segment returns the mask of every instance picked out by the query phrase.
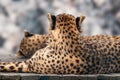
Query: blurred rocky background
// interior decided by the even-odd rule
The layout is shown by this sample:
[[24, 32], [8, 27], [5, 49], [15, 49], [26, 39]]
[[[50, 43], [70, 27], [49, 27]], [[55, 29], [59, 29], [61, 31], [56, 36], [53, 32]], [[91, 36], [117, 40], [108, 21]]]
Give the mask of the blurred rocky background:
[[86, 16], [86, 19], [82, 25], [83, 30], [84, 30], [83, 34], [86, 35], [104, 34], [113, 35], [119, 35], [120, 33], [120, 0], [0, 0], [0, 54], [15, 53], [19, 47], [20, 42], [23, 36], [23, 30], [26, 29], [33, 33], [37, 33], [42, 34], [48, 33], [49, 21], [48, 23], [47, 14], [49, 12], [56, 15], [60, 13], [69, 13], [75, 15], [75, 16], [84, 15]]

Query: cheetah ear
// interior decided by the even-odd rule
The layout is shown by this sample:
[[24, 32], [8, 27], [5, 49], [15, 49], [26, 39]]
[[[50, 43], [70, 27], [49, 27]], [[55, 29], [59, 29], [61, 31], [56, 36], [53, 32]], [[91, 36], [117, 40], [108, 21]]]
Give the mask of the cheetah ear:
[[56, 16], [52, 15], [49, 13], [48, 14], [48, 18], [50, 22], [50, 26], [49, 30], [54, 30], [55, 29], [56, 21]]
[[33, 36], [33, 34], [26, 30], [24, 30], [24, 35], [25, 37], [29, 37]]
[[77, 28], [81, 34], [82, 31], [81, 26], [81, 25], [85, 18], [85, 16], [81, 15], [81, 16], [76, 18], [76, 24]]

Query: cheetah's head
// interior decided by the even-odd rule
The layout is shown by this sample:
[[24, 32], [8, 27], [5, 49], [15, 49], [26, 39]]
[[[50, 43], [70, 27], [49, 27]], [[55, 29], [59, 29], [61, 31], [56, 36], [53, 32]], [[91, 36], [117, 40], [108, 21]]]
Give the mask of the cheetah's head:
[[72, 15], [63, 13], [64, 14], [60, 14], [56, 16], [54, 15], [50, 15], [52, 14], [48, 13], [48, 18], [50, 22], [50, 30], [51, 34], [55, 37], [53, 38], [56, 39], [60, 38], [61, 33], [63, 35], [69, 35], [70, 37], [71, 33], [74, 34], [80, 34], [82, 32], [81, 25], [81, 24], [85, 18], [85, 16], [81, 16], [76, 18]]
[[[17, 53], [16, 54], [17, 57], [20, 58], [29, 58], [38, 50], [47, 46], [47, 41], [46, 43], [47, 39], [44, 39], [47, 37], [43, 38], [43, 35], [35, 34], [29, 32], [25, 30], [24, 33], [24, 37], [21, 42], [20, 47]], [[45, 36], [47, 36], [46, 34]]]

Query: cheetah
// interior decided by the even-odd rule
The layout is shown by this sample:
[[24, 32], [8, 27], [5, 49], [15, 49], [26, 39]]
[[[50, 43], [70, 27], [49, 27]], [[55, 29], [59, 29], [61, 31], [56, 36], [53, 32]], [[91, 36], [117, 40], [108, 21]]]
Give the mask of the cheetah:
[[88, 40], [84, 39], [84, 37], [80, 35], [79, 36], [79, 32], [76, 26], [79, 22], [73, 15], [63, 13], [65, 14], [60, 14], [56, 16], [49, 14], [48, 15], [49, 18], [53, 25], [54, 26], [52, 26], [54, 30], [50, 31], [52, 36], [51, 39], [54, 40], [45, 47], [35, 52], [35, 54], [29, 59], [25, 61], [19, 62], [0, 62], [0, 71], [14, 72], [30, 72], [42, 74], [85, 74], [93, 74], [112, 73], [116, 73], [120, 72], [120, 40], [109, 40], [108, 38], [104, 40], [101, 43], [101, 40], [91, 40], [93, 39]]
[[46, 34], [42, 35], [36, 34], [31, 33], [26, 30], [24, 30], [24, 37], [21, 42], [20, 47], [17, 53], [15, 54], [17, 58], [29, 58], [38, 50], [46, 47], [47, 46], [50, 35], [51, 34]]
[[[21, 42], [20, 47], [20, 48], [16, 54], [16, 57], [21, 58], [29, 58], [38, 50], [46, 47], [48, 44], [49, 43], [53, 40], [50, 39], [51, 35], [52, 34], [45, 34], [43, 35], [30, 33], [29, 31], [25, 30], [24, 31], [24, 37]], [[81, 24], [85, 18], [86, 17], [82, 15], [76, 19], [80, 20], [79, 21], [77, 28], [81, 35], [82, 32], [81, 25]], [[52, 22], [50, 22], [49, 32], [50, 30], [54, 30], [52, 28]], [[50, 18], [49, 20], [51, 21]]]
[[[25, 34], [24, 37], [21, 42], [20, 47], [20, 48], [16, 54], [15, 54], [17, 58], [29, 58], [38, 50], [44, 48], [51, 42], [50, 38], [51, 34], [46, 34], [42, 35], [38, 34], [33, 34], [25, 30], [24, 33]], [[120, 40], [120, 36], [112, 36], [104, 35], [100, 34], [102, 35], [87, 36], [82, 36], [84, 39], [89, 40], [87, 41], [93, 40], [98, 41], [96, 40], [100, 41], [99, 40], [103, 41], [107, 40], [106, 41], [109, 39], [110, 40], [114, 40], [112, 41], [116, 40]], [[80, 31], [82, 32], [81, 29]], [[81, 35], [81, 33], [79, 34]]]
[[[52, 34], [45, 34], [43, 35], [30, 33], [29, 31], [25, 30], [24, 31], [24, 37], [21, 42], [20, 47], [20, 48], [16, 54], [17, 57], [20, 58], [29, 58], [38, 50], [46, 47], [51, 41], [50, 39], [51, 35]], [[83, 38], [89, 41], [93, 40], [101, 42], [100, 41], [102, 42], [103, 40], [103, 42], [109, 40], [114, 40], [112, 41], [116, 40], [120, 40], [120, 36], [111, 36], [100, 34], [99, 35], [89, 36], [82, 36]], [[78, 24], [77, 23], [77, 28], [80, 33], [80, 35], [82, 35], [82, 31], [81, 24], [85, 18], [85, 16], [81, 15], [80, 18], [80, 20]], [[49, 29], [50, 30], [52, 30], [51, 25], [52, 27], [52, 22]], [[79, 16], [77, 19], [79, 20]]]

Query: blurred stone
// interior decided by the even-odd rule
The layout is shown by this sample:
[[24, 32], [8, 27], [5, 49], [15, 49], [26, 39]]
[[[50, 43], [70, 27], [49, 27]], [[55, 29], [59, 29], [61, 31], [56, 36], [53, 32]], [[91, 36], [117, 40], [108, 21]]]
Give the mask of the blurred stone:
[[56, 15], [62, 13], [68, 13], [72, 14], [76, 17], [81, 15], [81, 14], [86, 16], [86, 18], [82, 25], [83, 30], [83, 34], [87, 35], [104, 34], [112, 35], [116, 35], [120, 34], [120, 0], [115, 0], [117, 1], [111, 0], [0, 0], [0, 37], [1, 35], [4, 39], [4, 45], [1, 41], [2, 46], [0, 48], [0, 53], [15, 53], [19, 47], [20, 42], [23, 36], [23, 30], [26, 29], [33, 33], [39, 33], [41, 34], [48, 33], [49, 21], [48, 23], [47, 14], [48, 12], [53, 14]]
[[0, 38], [0, 47], [3, 46], [3, 45], [5, 41], [5, 40], [1, 35]]
[[103, 6], [106, 2], [106, 0], [102, 0], [98, 1], [99, 0], [93, 0], [93, 1], [97, 7], [99, 7]]
[[120, 26], [120, 11], [118, 12], [117, 12], [116, 16], [116, 20], [119, 24]]

